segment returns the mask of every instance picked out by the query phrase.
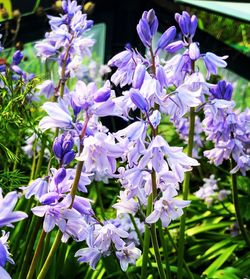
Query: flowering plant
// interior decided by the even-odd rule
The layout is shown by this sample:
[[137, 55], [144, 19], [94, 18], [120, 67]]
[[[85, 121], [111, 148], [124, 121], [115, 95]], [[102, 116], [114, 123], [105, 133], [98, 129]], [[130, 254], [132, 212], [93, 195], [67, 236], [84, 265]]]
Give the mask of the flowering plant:
[[[191, 279], [200, 276], [199, 266], [205, 267], [202, 275], [213, 276], [239, 245], [250, 245], [249, 237], [239, 206], [237, 182], [237, 174], [245, 176], [250, 169], [249, 144], [249, 110], [242, 112], [235, 111], [232, 96], [232, 85], [223, 80], [214, 85], [209, 81], [210, 76], [218, 73], [218, 68], [226, 67], [226, 56], [220, 57], [210, 52], [202, 53], [198, 42], [194, 40], [198, 22], [195, 15], [190, 16], [187, 12], [174, 15], [182, 38], [177, 40], [177, 29], [174, 25], [163, 32], [153, 48], [153, 41], [158, 28], [158, 19], [153, 9], [144, 12], [136, 28], [139, 37], [146, 49], [145, 55], [129, 46], [108, 61], [108, 66], [114, 69], [111, 78], [99, 86], [93, 81], [86, 83], [80, 74], [84, 57], [91, 55], [91, 48], [95, 42], [85, 36], [85, 32], [91, 28], [93, 24], [82, 11], [76, 1], [64, 0], [62, 4], [63, 15], [48, 17], [51, 29], [35, 47], [38, 55], [44, 61], [52, 60], [58, 63], [59, 79], [47, 80], [38, 86], [36, 95], [47, 99], [40, 108], [46, 113], [39, 118], [38, 133], [33, 134], [22, 148], [33, 160], [30, 182], [20, 187], [18, 192], [10, 192], [0, 199], [0, 226], [5, 227], [25, 218], [15, 229], [10, 244], [17, 249], [20, 238], [22, 249], [18, 254], [25, 260], [17, 260], [19, 278], [47, 278], [52, 266], [63, 273], [72, 272], [75, 279], [87, 270], [91, 277], [95, 278], [95, 269], [108, 278], [118, 275], [123, 278], [132, 274], [132, 266], [140, 267], [134, 271], [143, 279], [152, 273], [157, 279], [156, 268], [160, 278], [172, 278], [174, 271], [179, 279], [186, 275]], [[188, 265], [184, 250], [188, 245], [184, 235], [192, 236], [199, 232], [199, 222], [207, 217], [213, 220], [209, 230], [223, 228], [230, 230], [230, 226], [236, 221], [240, 235], [239, 243], [227, 247], [227, 257], [221, 265], [219, 258], [207, 268], [204, 260], [215, 247], [211, 247], [204, 255], [197, 256], [197, 264]], [[231, 162], [232, 191], [233, 203], [227, 200], [231, 192], [227, 188], [216, 193], [218, 186], [214, 174], [205, 179], [202, 173], [202, 164], [205, 157], [217, 167], [227, 160]], [[7, 241], [10, 232], [3, 231], [0, 241], [0, 275], [4, 278], [9, 278], [6, 262], [14, 264]], [[21, 52], [16, 52], [9, 69], [2, 69], [2, 80], [8, 80], [10, 74], [19, 75], [26, 85], [34, 77], [22, 72], [18, 65], [22, 58]], [[119, 117], [128, 123], [126, 127], [112, 132], [102, 122], [102, 117]], [[180, 146], [173, 140], [167, 140], [163, 129], [167, 120], [168, 129], [175, 129]], [[206, 184], [195, 192], [195, 178], [191, 172], [199, 174]], [[224, 217], [214, 218], [214, 211], [220, 211], [231, 221], [219, 223]], [[81, 264], [75, 272], [69, 267], [76, 257]], [[196, 205], [204, 211], [200, 217], [195, 217]], [[205, 74], [199, 71], [198, 63], [203, 63], [206, 70]], [[159, 56], [165, 53], [172, 57], [168, 60], [162, 60]], [[71, 78], [78, 79], [73, 87], [68, 85]], [[124, 89], [119, 97], [116, 91], [116, 85]], [[223, 207], [213, 209], [212, 199], [220, 201], [214, 205]], [[28, 228], [27, 237], [22, 237], [26, 224]], [[45, 162], [43, 158], [47, 153], [47, 167], [41, 168]], [[208, 208], [198, 199], [189, 192], [209, 204]], [[13, 211], [19, 197], [18, 208], [23, 210]], [[229, 244], [226, 238], [219, 248]], [[174, 260], [169, 259], [174, 253], [178, 253]], [[208, 148], [206, 141], [211, 141], [212, 147]], [[190, 255], [195, 255], [189, 246]], [[6, 82], [3, 86], [8, 92]], [[178, 227], [178, 236], [174, 233]], [[86, 262], [91, 267], [86, 269]], [[230, 209], [225, 203], [231, 204]]]

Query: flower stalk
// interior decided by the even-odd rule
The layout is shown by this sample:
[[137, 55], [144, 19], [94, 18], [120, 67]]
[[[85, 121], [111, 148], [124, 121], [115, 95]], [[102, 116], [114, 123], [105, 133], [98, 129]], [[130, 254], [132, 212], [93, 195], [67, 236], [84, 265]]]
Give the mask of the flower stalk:
[[[182, 278], [183, 268], [184, 250], [185, 238], [185, 234], [186, 214], [186, 208], [182, 211], [184, 212], [180, 220], [180, 233], [179, 237], [178, 256], [178, 261], [177, 278], [180, 279]], [[192, 158], [192, 154], [194, 139], [195, 118], [195, 110], [194, 108], [190, 108], [190, 124], [189, 129], [188, 146], [187, 155]], [[188, 199], [189, 189], [190, 182], [191, 172], [186, 172], [185, 175], [183, 185], [183, 200], [187, 200]]]
[[[238, 224], [239, 228], [243, 238], [248, 246], [249, 248], [250, 246], [250, 239], [244, 224], [241, 213], [239, 204], [238, 193], [237, 178], [237, 174], [232, 172], [231, 177], [232, 193], [232, 197], [235, 210], [235, 214], [236, 220]], [[232, 163], [233, 159], [231, 159], [231, 164], [234, 164]]]

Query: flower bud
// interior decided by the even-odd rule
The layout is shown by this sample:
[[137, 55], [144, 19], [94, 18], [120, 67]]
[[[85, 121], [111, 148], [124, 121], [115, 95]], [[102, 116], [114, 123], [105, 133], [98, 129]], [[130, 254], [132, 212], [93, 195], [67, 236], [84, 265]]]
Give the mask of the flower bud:
[[54, 180], [56, 185], [57, 185], [63, 181], [66, 176], [66, 172], [65, 168], [60, 168], [60, 170], [59, 168], [54, 176]]
[[163, 67], [160, 65], [159, 64], [156, 68], [156, 77], [159, 82], [161, 86], [161, 88], [166, 87], [167, 85], [167, 77]]
[[198, 25], [198, 21], [196, 16], [194, 14], [191, 18], [190, 23], [189, 33], [191, 37], [193, 37], [196, 31]]
[[168, 28], [161, 36], [158, 42], [157, 47], [159, 49], [164, 49], [175, 37], [176, 33], [176, 29], [173, 25], [172, 27]]
[[137, 64], [137, 66], [136, 66], [133, 78], [133, 80], [132, 84], [133, 88], [140, 89], [143, 83], [145, 77], [146, 69], [145, 65], [141, 64]]
[[68, 165], [75, 157], [75, 152], [72, 150], [68, 152], [63, 156], [62, 163], [64, 165]]
[[184, 45], [183, 41], [179, 40], [179, 41], [174, 42], [167, 45], [165, 49], [166, 51], [170, 53], [174, 53], [181, 49], [181, 47], [182, 49]]
[[139, 90], [135, 90], [134, 89], [130, 90], [130, 97], [132, 101], [140, 110], [144, 111], [148, 111], [148, 105], [147, 101], [139, 92]]
[[104, 86], [97, 91], [96, 92], [94, 97], [94, 101], [97, 102], [103, 102], [107, 101], [110, 97], [111, 94], [110, 83], [111, 82], [107, 81]]
[[23, 59], [23, 55], [21, 51], [19, 50], [17, 50], [14, 54], [12, 60], [12, 64], [16, 65], [20, 64], [21, 60]]
[[69, 132], [64, 138], [62, 144], [63, 154], [67, 153], [68, 152], [72, 150], [70, 149], [72, 149], [74, 145], [74, 141], [71, 134]]
[[200, 56], [200, 50], [197, 43], [191, 43], [189, 47], [189, 56], [191, 60], [197, 60]]
[[53, 151], [56, 157], [61, 160], [63, 155], [62, 142], [63, 144], [64, 135], [59, 135], [61, 136], [56, 137], [53, 144]]

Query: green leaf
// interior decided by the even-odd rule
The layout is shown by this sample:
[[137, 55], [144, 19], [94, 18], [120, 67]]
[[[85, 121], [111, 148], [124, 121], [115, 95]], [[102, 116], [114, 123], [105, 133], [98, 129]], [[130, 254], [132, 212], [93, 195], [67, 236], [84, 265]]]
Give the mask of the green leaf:
[[239, 270], [235, 268], [231, 267], [228, 267], [222, 270], [218, 270], [218, 271], [214, 273], [213, 278], [220, 279], [239, 279], [243, 278], [238, 276], [239, 272]]
[[193, 228], [187, 230], [186, 232], [188, 236], [192, 236], [199, 233], [205, 232], [211, 230], [215, 230], [228, 227], [230, 224], [231, 226], [231, 222], [221, 222], [217, 224], [202, 224]]
[[219, 256], [203, 273], [203, 274], [207, 275], [208, 278], [214, 278], [212, 277], [211, 277], [226, 261], [231, 255], [238, 245], [236, 244], [230, 247], [223, 251], [225, 252]]
[[223, 240], [215, 244], [207, 250], [201, 258], [205, 257], [213, 253], [223, 247], [230, 243], [231, 243], [231, 239], [228, 238], [228, 239]]

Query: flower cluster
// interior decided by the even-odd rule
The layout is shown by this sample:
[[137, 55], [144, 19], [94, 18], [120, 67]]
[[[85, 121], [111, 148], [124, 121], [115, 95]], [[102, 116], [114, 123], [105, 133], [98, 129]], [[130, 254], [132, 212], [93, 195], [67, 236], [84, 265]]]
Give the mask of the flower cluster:
[[[130, 46], [110, 59], [108, 65], [116, 68], [110, 80], [101, 85], [93, 79], [87, 81], [83, 75], [83, 58], [91, 53], [90, 49], [95, 41], [84, 36], [93, 24], [81, 10], [76, 1], [62, 1], [63, 14], [59, 16], [48, 16], [52, 31], [46, 34], [46, 39], [36, 44], [37, 53], [43, 60], [50, 59], [57, 61], [59, 68], [59, 80], [57, 85], [50, 79], [39, 86], [39, 94], [49, 98], [53, 96], [53, 101], [46, 101], [41, 108], [48, 114], [40, 120], [39, 127], [42, 132], [52, 129], [55, 133], [52, 149], [51, 162], [56, 162], [53, 167], [49, 166], [46, 175], [33, 179], [26, 187], [20, 187], [26, 199], [34, 198], [37, 203], [31, 210], [33, 214], [43, 219], [43, 234], [49, 233], [57, 226], [62, 243], [71, 238], [79, 243], [84, 241], [83, 248], [74, 253], [80, 262], [89, 263], [94, 270], [100, 258], [112, 255], [118, 259], [122, 270], [126, 271], [129, 264], [135, 264], [141, 255], [141, 234], [154, 228], [153, 224], [160, 222], [165, 229], [173, 221], [179, 218], [190, 204], [189, 200], [177, 196], [182, 190], [180, 186], [193, 168], [199, 165], [199, 150], [204, 146], [201, 132], [205, 132], [207, 139], [214, 142], [215, 148], [204, 153], [217, 166], [225, 159], [233, 158], [236, 164], [231, 172], [241, 171], [244, 175], [250, 168], [249, 151], [250, 131], [249, 127], [250, 115], [249, 110], [241, 113], [233, 111], [232, 86], [221, 80], [216, 86], [207, 82], [211, 74], [216, 74], [218, 69], [226, 66], [225, 57], [220, 57], [210, 52], [201, 53], [198, 42], [194, 41], [198, 19], [186, 12], [174, 15], [182, 35], [181, 39], [176, 39], [177, 29], [173, 25], [162, 34], [154, 47], [153, 40], [158, 28], [158, 20], [153, 9], [144, 12], [137, 26], [137, 33], [146, 50], [145, 56]], [[116, 202], [111, 205], [116, 211], [116, 218], [108, 220], [97, 216], [88, 195], [92, 184], [102, 181], [106, 184], [113, 180], [120, 183], [121, 188]], [[183, 147], [171, 146], [159, 132], [163, 117], [168, 117], [184, 141], [188, 143], [191, 128], [195, 125], [193, 138], [194, 144], [187, 156], [183, 151]], [[18, 196], [15, 192], [8, 193], [3, 200], [0, 191], [0, 228], [27, 217], [23, 212], [12, 212]], [[229, 193], [224, 190], [218, 191], [217, 181], [213, 175], [203, 180], [205, 184], [194, 194], [210, 205], [215, 197], [221, 201]], [[129, 122], [127, 127], [112, 133], [101, 121], [101, 117], [117, 116]], [[8, 234], [3, 233], [0, 243], [0, 271], [4, 274], [3, 267], [7, 261], [12, 262], [7, 243]], [[22, 58], [22, 54], [18, 51], [14, 56], [11, 66], [14, 72]], [[31, 155], [33, 150], [32, 146], [36, 139], [34, 134], [23, 149]], [[206, 69], [206, 78], [201, 74], [195, 63], [199, 60], [203, 61]], [[116, 96], [112, 83], [116, 86], [126, 87], [121, 96]], [[171, 59], [162, 62], [160, 54], [171, 54]], [[73, 87], [68, 87], [67, 80], [72, 77], [76, 78]], [[194, 113], [203, 109], [205, 114], [204, 120]], [[102, 72], [109, 72], [110, 68], [106, 66]], [[133, 117], [138, 112], [139, 117]], [[195, 124], [191, 122], [192, 116]]]
[[[0, 226], [1, 228], [5, 226], [12, 227], [13, 227], [12, 223], [17, 222], [24, 219], [28, 217], [26, 213], [19, 211], [13, 211], [18, 199], [18, 195], [17, 192], [9, 192], [4, 198], [2, 192], [2, 188], [0, 188]], [[9, 247], [7, 241], [9, 237], [9, 232], [2, 231], [2, 235], [0, 238], [0, 272], [1, 278], [7, 279], [11, 278], [7, 272], [4, 268], [7, 262], [14, 264], [14, 262], [9, 252]]]
[[232, 96], [232, 85], [221, 80], [215, 87], [210, 90], [210, 100], [204, 107], [205, 118], [203, 121], [204, 129], [208, 140], [212, 140], [216, 146], [211, 150], [204, 151], [204, 155], [210, 159], [216, 166], [220, 165], [225, 160], [232, 159], [237, 163], [231, 171], [233, 173], [240, 171], [244, 176], [250, 168], [250, 158], [249, 147], [250, 139], [249, 120], [250, 122], [249, 113], [249, 109], [240, 113], [234, 110], [234, 101], [231, 100]]
[[203, 179], [204, 183], [202, 187], [200, 187], [198, 191], [194, 193], [195, 196], [199, 198], [204, 200], [209, 206], [211, 205], [213, 201], [217, 200], [222, 201], [230, 194], [230, 191], [228, 190], [223, 189], [219, 190], [218, 186], [218, 182], [216, 178], [215, 180], [215, 175], [210, 175], [210, 177], [209, 178], [205, 178]]

